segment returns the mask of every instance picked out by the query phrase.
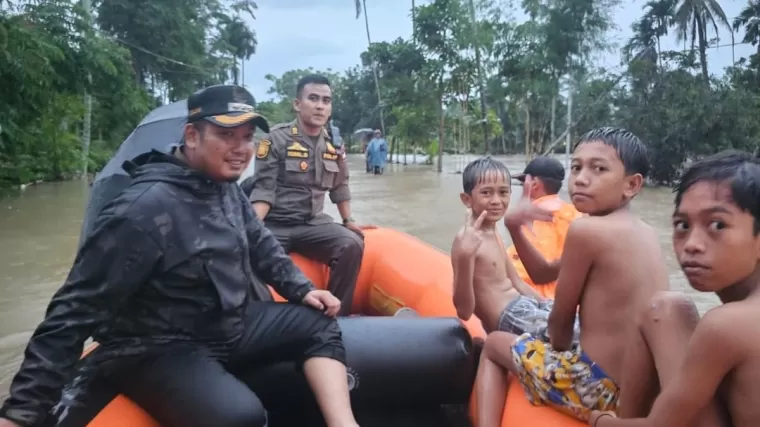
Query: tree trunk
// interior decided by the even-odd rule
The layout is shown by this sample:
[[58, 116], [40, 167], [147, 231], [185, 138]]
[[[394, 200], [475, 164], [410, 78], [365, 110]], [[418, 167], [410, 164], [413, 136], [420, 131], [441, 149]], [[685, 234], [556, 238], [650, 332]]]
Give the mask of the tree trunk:
[[480, 41], [478, 37], [478, 27], [475, 12], [474, 0], [469, 0], [470, 16], [474, 35], [475, 33], [475, 54], [477, 69], [478, 81], [480, 97], [481, 117], [484, 142], [484, 154], [487, 155], [490, 150], [490, 141], [488, 129], [487, 114], [486, 102], [485, 99], [486, 95], [484, 79], [484, 75], [481, 62]]
[[705, 38], [705, 32], [704, 23], [701, 17], [697, 17], [696, 21], [698, 37], [700, 60], [703, 78], [706, 85], [709, 85], [709, 75], [707, 67], [707, 59], [706, 54], [707, 42]]
[[553, 142], [556, 136], [555, 129], [556, 107], [556, 95], [552, 96], [551, 104], [551, 108], [550, 131], [550, 140]]
[[416, 9], [415, 0], [411, 0], [412, 13], [413, 37], [413, 45], [416, 46], [417, 41], [416, 20]]
[[442, 173], [442, 163], [444, 144], [445, 133], [444, 126], [443, 94], [443, 77], [441, 76], [438, 83], [439, 87], [438, 101], [439, 115], [439, 136], [438, 140], [439, 145], [438, 149], [438, 153], [437, 172]]
[[[373, 60], [372, 65], [373, 74], [376, 88], [379, 112], [380, 117], [381, 129], [383, 136], [387, 138], [386, 130], [384, 126], [384, 116], [383, 107], [378, 74], [377, 70], [376, 61]], [[363, 0], [363, 5], [365, 20], [365, 25], [368, 42], [368, 48], [371, 47], [372, 42], [371, 41], [370, 30], [368, 20], [368, 14], [366, 6], [366, 0]]]
[[661, 38], [659, 35], [657, 38], [657, 51], [659, 68], [662, 69], [662, 57], [661, 42]]
[[530, 160], [532, 156], [531, 143], [530, 132], [531, 134], [530, 114], [530, 110], [526, 104], [525, 106], [525, 121], [526, 119], [525, 128], [525, 149], [526, 161]]

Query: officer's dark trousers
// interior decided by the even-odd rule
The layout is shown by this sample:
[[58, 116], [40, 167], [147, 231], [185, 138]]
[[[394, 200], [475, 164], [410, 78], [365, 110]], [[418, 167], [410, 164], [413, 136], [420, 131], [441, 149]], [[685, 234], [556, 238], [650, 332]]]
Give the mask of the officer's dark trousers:
[[261, 301], [253, 303], [247, 318], [248, 326], [238, 344], [226, 362], [222, 362], [201, 346], [179, 345], [157, 354], [114, 364], [106, 370], [106, 378], [123, 393], [148, 412], [164, 427], [262, 427], [266, 425], [266, 413], [260, 400], [236, 375], [263, 364], [291, 360], [302, 361], [314, 357], [332, 358], [345, 363], [345, 355], [340, 330], [336, 321], [306, 306]]
[[357, 279], [361, 265], [364, 248], [363, 238], [356, 233], [337, 223], [332, 223], [316, 225], [303, 224], [295, 225], [286, 225], [267, 223], [266, 225], [276, 237], [286, 252], [295, 252], [330, 267], [330, 275], [327, 287], [335, 296], [341, 300], [341, 310], [339, 314], [343, 316], [350, 314]]

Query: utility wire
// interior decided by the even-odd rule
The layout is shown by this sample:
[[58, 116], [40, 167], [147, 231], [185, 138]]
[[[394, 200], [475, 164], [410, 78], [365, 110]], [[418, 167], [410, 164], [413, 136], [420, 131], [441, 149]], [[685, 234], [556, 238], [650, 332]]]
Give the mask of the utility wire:
[[205, 73], [209, 74], [212, 73], [208, 70], [198, 66], [192, 64], [188, 64], [184, 62], [161, 55], [144, 48], [123, 40], [117, 37], [112, 37], [112, 39], [124, 45], [140, 51], [147, 54], [163, 60], [169, 62], [182, 66], [199, 70]]

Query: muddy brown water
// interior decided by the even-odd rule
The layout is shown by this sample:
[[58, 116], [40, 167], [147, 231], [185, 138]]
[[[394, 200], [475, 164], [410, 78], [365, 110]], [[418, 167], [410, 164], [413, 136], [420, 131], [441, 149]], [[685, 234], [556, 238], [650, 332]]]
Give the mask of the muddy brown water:
[[[27, 340], [42, 317], [49, 299], [64, 280], [73, 261], [89, 187], [82, 180], [31, 186], [24, 191], [0, 200], [0, 346], [0, 397], [5, 396], [11, 379], [21, 361], [21, 356]], [[451, 156], [444, 158], [444, 173], [438, 174], [433, 166], [411, 164], [412, 156], [407, 157], [408, 165], [390, 164], [384, 176], [365, 175], [363, 156], [350, 156], [353, 216], [359, 222], [394, 228], [415, 236], [448, 253], [453, 236], [464, 220], [464, 210], [459, 199], [461, 188], [461, 174], [455, 173], [476, 156]], [[718, 303], [714, 295], [698, 293], [690, 289], [676, 263], [671, 246], [671, 216], [673, 205], [673, 196], [669, 188], [647, 188], [633, 201], [633, 209], [658, 231], [669, 269], [673, 288], [689, 294], [703, 312]], [[523, 157], [501, 157], [513, 173], [520, 172], [526, 163]], [[513, 201], [520, 196], [522, 187], [515, 185], [513, 193]], [[327, 211], [337, 218], [337, 210], [327, 201]], [[567, 199], [567, 193], [563, 188], [563, 198]]]

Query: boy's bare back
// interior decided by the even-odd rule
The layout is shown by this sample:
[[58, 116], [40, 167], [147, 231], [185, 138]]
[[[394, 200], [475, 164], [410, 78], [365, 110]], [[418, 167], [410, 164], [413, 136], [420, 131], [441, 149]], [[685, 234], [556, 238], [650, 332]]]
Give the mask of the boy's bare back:
[[[653, 229], [623, 209], [605, 216], [579, 218], [571, 225], [562, 259], [555, 307], [567, 300], [580, 302], [581, 348], [616, 381], [621, 381], [624, 373], [622, 365], [627, 344], [635, 327], [638, 314], [657, 291], [668, 290], [668, 276], [658, 239]], [[585, 276], [585, 283], [578, 282]], [[580, 289], [580, 294], [571, 295]]]

